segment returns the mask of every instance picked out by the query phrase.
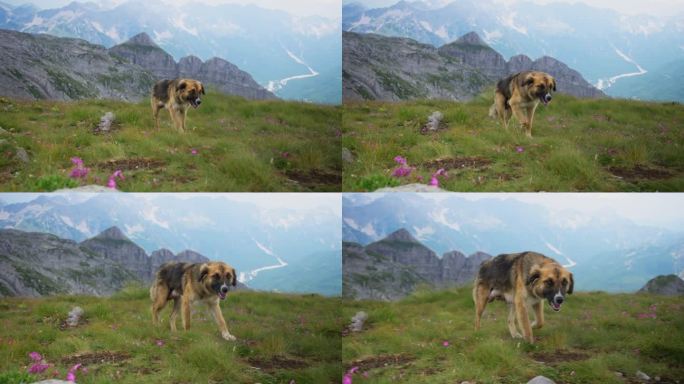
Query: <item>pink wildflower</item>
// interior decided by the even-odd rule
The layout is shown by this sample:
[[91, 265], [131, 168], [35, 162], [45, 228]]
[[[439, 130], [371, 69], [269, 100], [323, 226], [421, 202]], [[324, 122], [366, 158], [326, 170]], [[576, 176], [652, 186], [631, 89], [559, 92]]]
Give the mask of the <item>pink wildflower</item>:
[[394, 161], [401, 165], [407, 165], [407, 160], [401, 156], [396, 156], [394, 159]]
[[48, 364], [40, 363], [35, 363], [37, 364], [33, 364], [28, 370], [29, 373], [35, 374], [44, 372], [45, 370], [49, 368], [49, 366]]
[[524, 152], [524, 148], [520, 146], [518, 146], [517, 148], [516, 146], [516, 150], [519, 154], [520, 153]]
[[164, 346], [164, 344], [165, 344], [163, 340], [157, 340], [156, 343], [156, 345], [160, 347]]
[[116, 170], [109, 178], [107, 185], [108, 188], [114, 189], [117, 187], [116, 180], [118, 178], [121, 180], [125, 180], [125, 179], [121, 170]]
[[445, 341], [441, 344], [445, 347], [448, 347], [450, 345], [448, 341]]
[[285, 151], [281, 153], [281, 156], [284, 158], [288, 158], [290, 157], [290, 153], [286, 151]]
[[33, 352], [29, 353], [29, 358], [30, 356], [31, 360], [38, 362], [42, 360], [42, 357], [40, 353], [36, 352]]
[[429, 185], [437, 187], [439, 186], [439, 181], [438, 177], [442, 176], [446, 177], [447, 176], [446, 171], [442, 168], [439, 169], [439, 170], [432, 175], [430, 180]]
[[193, 148], [191, 151], [192, 156], [193, 155], [197, 155], [198, 154], [198, 150]]
[[395, 169], [392, 173], [392, 176], [397, 177], [405, 177], [411, 174], [413, 168], [407, 165], [407, 160], [401, 156], [395, 156], [394, 161], [398, 163], [399, 167]]
[[83, 161], [78, 157], [73, 157], [72, 156], [71, 161], [74, 165], [74, 167], [71, 171], [69, 176], [72, 178], [85, 178], [89, 172], [89, 168], [85, 168]]

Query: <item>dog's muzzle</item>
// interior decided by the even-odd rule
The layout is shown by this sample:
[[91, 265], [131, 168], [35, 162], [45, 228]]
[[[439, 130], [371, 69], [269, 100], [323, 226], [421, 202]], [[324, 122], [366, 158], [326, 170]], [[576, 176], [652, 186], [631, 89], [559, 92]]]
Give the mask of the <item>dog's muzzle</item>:
[[229, 287], [225, 284], [224, 284], [220, 286], [218, 293], [217, 293], [220, 299], [223, 300], [225, 299], [227, 294], [229, 290]]
[[190, 104], [195, 108], [199, 107], [200, 103], [201, 105], [201, 100], [199, 97], [193, 100], [190, 100]]
[[541, 102], [545, 105], [548, 105], [549, 101], [550, 103], [552, 99], [552, 95], [549, 93], [547, 93], [541, 96], [540, 97]]
[[549, 300], [549, 303], [553, 310], [557, 312], [558, 311], [560, 311], [562, 303], [564, 302], [564, 296], [559, 293], [554, 296], [552, 300]]

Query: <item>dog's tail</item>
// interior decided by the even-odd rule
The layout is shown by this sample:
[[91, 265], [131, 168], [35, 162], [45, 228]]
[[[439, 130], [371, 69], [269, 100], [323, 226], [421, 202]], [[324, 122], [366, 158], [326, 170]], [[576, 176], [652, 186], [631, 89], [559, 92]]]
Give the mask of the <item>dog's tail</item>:
[[493, 119], [497, 117], [497, 108], [495, 103], [490, 107], [489, 111], [488, 116]]

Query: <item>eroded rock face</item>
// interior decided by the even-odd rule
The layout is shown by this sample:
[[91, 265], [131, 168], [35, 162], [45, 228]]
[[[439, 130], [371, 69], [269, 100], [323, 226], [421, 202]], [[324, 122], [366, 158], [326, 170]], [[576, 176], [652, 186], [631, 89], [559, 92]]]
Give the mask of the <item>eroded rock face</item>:
[[524, 55], [513, 56], [509, 61], [489, 46], [474, 32], [468, 33], [455, 41], [437, 48], [406, 38], [387, 37], [373, 34], [359, 34], [347, 31], [343, 35], [343, 99], [348, 100], [390, 100], [435, 99], [468, 100], [481, 93], [485, 88], [494, 86], [500, 79], [517, 72], [532, 70], [547, 72], [556, 78], [558, 91], [578, 97], [605, 97], [604, 93], [589, 84], [580, 74], [563, 63], [551, 57], [543, 57], [534, 61]]
[[648, 281], [638, 292], [644, 293], [648, 293], [671, 296], [678, 295], [684, 295], [684, 281], [677, 275], [672, 274], [670, 275], [660, 275]]
[[413, 292], [418, 285], [423, 284], [439, 288], [466, 284], [472, 282], [482, 262], [490, 258], [488, 254], [479, 252], [467, 257], [459, 251], [448, 252], [440, 258], [432, 251], [417, 240], [405, 229], [400, 229], [385, 238], [364, 247], [357, 243], [345, 242], [343, 246], [343, 296], [359, 299], [397, 300]]

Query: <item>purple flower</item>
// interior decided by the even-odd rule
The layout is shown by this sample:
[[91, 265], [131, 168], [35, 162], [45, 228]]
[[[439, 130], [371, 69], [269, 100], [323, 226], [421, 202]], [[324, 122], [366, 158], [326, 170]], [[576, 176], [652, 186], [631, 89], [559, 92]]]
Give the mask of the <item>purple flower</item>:
[[44, 372], [45, 370], [49, 368], [49, 366], [48, 364], [40, 363], [35, 363], [37, 364], [33, 364], [28, 370], [29, 373], [35, 374]]
[[38, 362], [42, 360], [42, 355], [37, 352], [33, 352], [29, 353], [29, 356], [33, 361]]
[[74, 165], [74, 167], [71, 171], [69, 176], [72, 178], [85, 178], [89, 172], [89, 168], [85, 167], [83, 162], [81, 158], [77, 157], [73, 157], [72, 156], [71, 161]]
[[192, 156], [193, 155], [197, 155], [198, 154], [198, 150], [193, 148], [191, 151]]
[[347, 373], [343, 376], [343, 380], [342, 383], [345, 384], [352, 384], [352, 375], [348, 373]]
[[285, 151], [281, 153], [281, 156], [284, 158], [288, 158], [290, 157], [290, 153], [286, 151]]
[[83, 162], [81, 158], [77, 157], [72, 157], [71, 160], [72, 163], [77, 166], [83, 166], [84, 163]]
[[401, 165], [407, 165], [407, 160], [401, 156], [396, 156], [394, 159], [394, 161]]
[[125, 179], [121, 170], [116, 170], [109, 178], [107, 185], [108, 188], [114, 189], [117, 187], [116, 180], [118, 178], [121, 180], [125, 180]]
[[404, 177], [410, 175], [411, 171], [412, 173], [412, 168], [408, 167], [400, 166], [402, 167], [397, 168], [393, 171], [392, 176], [397, 177]]
[[156, 343], [156, 345], [160, 347], [164, 346], [164, 344], [165, 344], [163, 340], [157, 340]]
[[76, 381], [76, 377], [74, 372], [70, 371], [67, 373], [66, 380], [66, 381], [70, 382], [74, 382]]
[[438, 177], [442, 176], [445, 177], [447, 176], [446, 171], [442, 168], [439, 169], [439, 170], [434, 173], [431, 177], [429, 184], [430, 186], [439, 187], [439, 181]]
[[524, 152], [524, 148], [520, 146], [518, 146], [517, 148], [516, 146], [516, 150], [519, 154], [520, 153]]
[[448, 347], [449, 346], [449, 342], [447, 341], [443, 341], [442, 345], [445, 347]]

